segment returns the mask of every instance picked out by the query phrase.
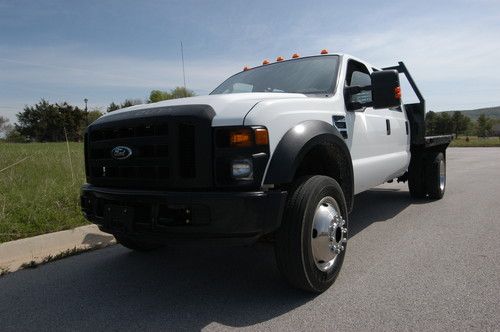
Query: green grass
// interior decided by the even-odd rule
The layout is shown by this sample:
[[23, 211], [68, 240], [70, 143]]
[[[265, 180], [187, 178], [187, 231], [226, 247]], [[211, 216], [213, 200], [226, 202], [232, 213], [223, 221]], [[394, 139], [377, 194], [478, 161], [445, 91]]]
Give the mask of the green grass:
[[479, 138], [476, 136], [469, 136], [469, 141], [467, 141], [465, 136], [458, 136], [460, 137], [456, 138], [451, 142], [450, 147], [500, 147], [500, 137]]
[[[71, 165], [66, 143], [38, 143], [22, 144], [0, 143], [0, 243], [16, 239], [62, 230], [69, 229], [86, 224], [79, 207], [79, 190], [85, 179], [83, 160], [83, 143], [69, 143], [72, 166]], [[2, 171], [6, 167], [10, 168]]]

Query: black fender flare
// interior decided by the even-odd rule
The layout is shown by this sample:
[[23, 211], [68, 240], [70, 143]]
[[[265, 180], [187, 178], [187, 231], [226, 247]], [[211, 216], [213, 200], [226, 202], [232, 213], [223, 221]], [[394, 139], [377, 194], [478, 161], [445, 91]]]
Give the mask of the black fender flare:
[[338, 157], [345, 159], [347, 166], [345, 170], [350, 178], [347, 189], [345, 193], [349, 209], [350, 210], [352, 206], [354, 189], [354, 180], [351, 154], [344, 139], [336, 127], [326, 122], [318, 120], [307, 120], [288, 130], [278, 144], [274, 151], [265, 177], [264, 184], [272, 184], [276, 185], [292, 183], [297, 170], [304, 158], [311, 149], [319, 145], [332, 144], [336, 146], [343, 155]]

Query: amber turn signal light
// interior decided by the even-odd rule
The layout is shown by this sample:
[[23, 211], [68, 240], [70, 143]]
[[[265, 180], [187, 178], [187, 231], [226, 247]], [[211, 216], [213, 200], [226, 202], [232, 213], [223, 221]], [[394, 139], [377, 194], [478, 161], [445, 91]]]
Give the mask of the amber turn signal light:
[[246, 128], [236, 129], [229, 132], [229, 143], [231, 147], [250, 147], [256, 145], [269, 145], [269, 137], [268, 132], [266, 128], [257, 128], [253, 129], [248, 127]]
[[401, 89], [400, 87], [396, 87], [394, 91], [395, 93], [395, 99], [401, 99]]
[[235, 147], [248, 147], [253, 145], [252, 132], [249, 130], [242, 129], [244, 130], [231, 131], [230, 136], [230, 146]]
[[263, 128], [258, 128], [254, 130], [255, 136], [255, 144], [258, 145], [268, 145], [269, 143], [269, 138], [267, 129]]

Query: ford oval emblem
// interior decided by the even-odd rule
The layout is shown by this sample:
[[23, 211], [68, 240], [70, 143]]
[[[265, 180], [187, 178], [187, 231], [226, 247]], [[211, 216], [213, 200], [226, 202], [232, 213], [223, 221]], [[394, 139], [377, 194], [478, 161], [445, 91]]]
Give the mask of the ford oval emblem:
[[132, 151], [129, 147], [123, 146], [115, 146], [111, 151], [111, 156], [115, 159], [119, 160], [123, 160], [128, 158], [132, 155]]

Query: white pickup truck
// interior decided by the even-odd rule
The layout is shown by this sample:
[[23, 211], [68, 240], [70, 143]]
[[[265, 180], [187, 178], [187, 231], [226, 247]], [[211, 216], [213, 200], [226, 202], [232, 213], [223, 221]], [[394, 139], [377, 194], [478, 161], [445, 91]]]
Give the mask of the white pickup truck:
[[[345, 256], [349, 232], [349, 212], [353, 209], [354, 195], [394, 179], [409, 182], [410, 196], [420, 199], [440, 199], [446, 186], [445, 151], [452, 136], [425, 137], [424, 100], [404, 64], [382, 69], [376, 68], [361, 60], [345, 54], [330, 54], [325, 50], [318, 56], [300, 57], [296, 54], [289, 60], [279, 59], [275, 62], [244, 70], [227, 79], [209, 95], [138, 105], [107, 114], [90, 125], [85, 136], [85, 162], [87, 182], [82, 188], [81, 205], [86, 218], [114, 236], [126, 247], [137, 250], [150, 250], [162, 245], [180, 241], [221, 240], [248, 243], [266, 236], [274, 239], [277, 263], [284, 277], [294, 286], [313, 292], [322, 292], [332, 284], [340, 271]], [[420, 103], [402, 104], [399, 74], [405, 74]]]

